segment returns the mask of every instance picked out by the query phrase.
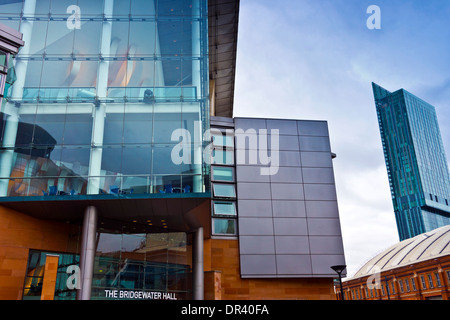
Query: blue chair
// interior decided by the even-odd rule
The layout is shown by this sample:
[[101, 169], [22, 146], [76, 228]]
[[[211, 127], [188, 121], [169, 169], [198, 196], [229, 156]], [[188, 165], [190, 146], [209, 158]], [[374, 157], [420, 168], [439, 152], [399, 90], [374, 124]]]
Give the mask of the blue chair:
[[165, 193], [171, 193], [173, 192], [173, 188], [171, 184], [166, 185], [164, 186], [165, 190]]
[[56, 195], [57, 193], [57, 186], [50, 186], [49, 189], [49, 195]]
[[110, 193], [117, 194], [119, 193], [119, 187], [112, 185], [114, 186], [110, 186]]
[[191, 188], [190, 185], [186, 185], [184, 188], [183, 192], [185, 193], [189, 193]]

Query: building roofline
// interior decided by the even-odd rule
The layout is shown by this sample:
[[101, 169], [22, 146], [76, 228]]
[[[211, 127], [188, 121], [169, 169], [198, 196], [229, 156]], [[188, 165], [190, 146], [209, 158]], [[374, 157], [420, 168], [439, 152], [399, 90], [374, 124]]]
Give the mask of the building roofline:
[[23, 34], [5, 25], [0, 23], [0, 50], [5, 51], [14, 55], [18, 53], [20, 47], [24, 46], [24, 41], [22, 40]]
[[369, 276], [379, 272], [383, 272], [414, 264], [418, 262], [426, 261], [440, 257], [449, 255], [450, 249], [450, 226], [444, 226], [402, 241], [392, 246], [373, 257], [367, 262], [351, 277], [344, 280], [346, 282]]
[[238, 34], [239, 10], [240, 0], [209, 0], [208, 3], [209, 20], [208, 18], [209, 30], [209, 77], [214, 83], [214, 89], [210, 93], [214, 98], [214, 111], [212, 115], [224, 117], [233, 117], [233, 112], [236, 62], [237, 44]]

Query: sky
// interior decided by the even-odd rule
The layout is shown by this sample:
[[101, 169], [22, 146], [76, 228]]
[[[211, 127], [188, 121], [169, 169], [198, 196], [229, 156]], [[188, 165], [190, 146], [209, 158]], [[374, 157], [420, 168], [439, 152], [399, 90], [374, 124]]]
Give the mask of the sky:
[[[328, 122], [332, 151], [338, 156], [333, 162], [348, 278], [353, 275], [369, 259], [399, 241], [395, 220], [371, 84], [375, 82], [391, 92], [402, 88], [435, 106], [446, 153], [450, 157], [450, 19], [450, 1], [432, 0], [241, 0], [240, 4], [234, 110], [234, 117], [259, 117], [293, 119], [324, 120]], [[380, 29], [368, 29], [367, 22], [373, 15], [366, 11], [371, 4], [380, 8]]]

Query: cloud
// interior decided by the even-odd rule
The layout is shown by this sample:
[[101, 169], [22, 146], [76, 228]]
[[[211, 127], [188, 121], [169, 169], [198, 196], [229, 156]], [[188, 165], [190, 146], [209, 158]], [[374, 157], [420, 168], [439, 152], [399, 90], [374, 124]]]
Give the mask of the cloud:
[[436, 106], [446, 149], [450, 141], [449, 79], [447, 70], [450, 70], [449, 21], [450, 5], [441, 1], [397, 1], [377, 0], [382, 12], [382, 30], [368, 30], [366, 26], [366, 10], [372, 1], [325, 0], [321, 1], [286, 1], [249, 0], [241, 2], [235, 99], [235, 116], [328, 120], [332, 149], [338, 156], [334, 162], [342, 231], [349, 274], [375, 254], [399, 241], [392, 204], [371, 85], [372, 80], [392, 91], [404, 88]]

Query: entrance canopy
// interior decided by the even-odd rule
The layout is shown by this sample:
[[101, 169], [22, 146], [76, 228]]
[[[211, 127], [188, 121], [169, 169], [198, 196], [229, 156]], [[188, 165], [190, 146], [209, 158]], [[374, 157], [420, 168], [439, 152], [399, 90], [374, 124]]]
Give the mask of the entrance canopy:
[[179, 195], [181, 194], [108, 195], [77, 196], [78, 201], [69, 196], [45, 196], [45, 202], [39, 197], [25, 197], [3, 198], [0, 205], [10, 208], [37, 218], [70, 223], [82, 223], [85, 207], [94, 206], [98, 209], [99, 219], [98, 228], [120, 232], [125, 231], [131, 233], [185, 232], [190, 233], [203, 226], [205, 236], [210, 234], [211, 209], [209, 193], [191, 193]]

